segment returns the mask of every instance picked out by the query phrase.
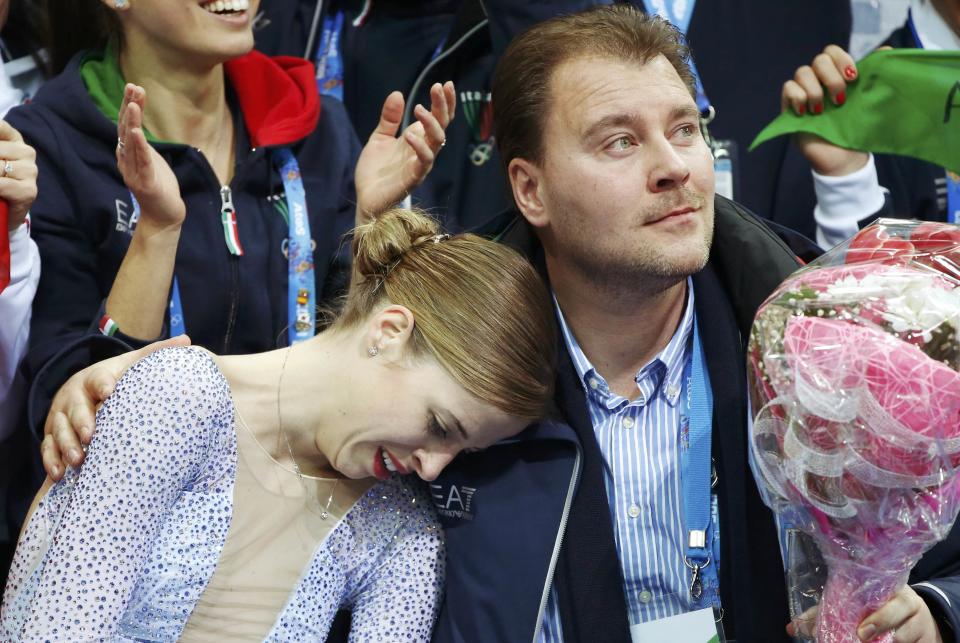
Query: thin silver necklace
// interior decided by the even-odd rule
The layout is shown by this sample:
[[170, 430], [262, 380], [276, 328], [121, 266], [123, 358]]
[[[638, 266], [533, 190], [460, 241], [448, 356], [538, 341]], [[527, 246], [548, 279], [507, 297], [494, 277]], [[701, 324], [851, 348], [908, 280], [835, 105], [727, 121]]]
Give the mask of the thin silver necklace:
[[291, 444], [283, 426], [281, 407], [281, 394], [283, 377], [288, 360], [294, 345], [290, 345], [286, 351], [278, 381], [277, 394], [277, 411], [279, 434], [283, 439], [292, 462], [296, 474], [304, 491], [304, 495], [308, 507], [323, 520], [327, 520], [329, 516], [329, 510], [340, 480], [335, 479], [325, 506], [320, 506], [316, 494], [310, 493], [305, 482], [305, 477], [302, 473], [293, 452]]

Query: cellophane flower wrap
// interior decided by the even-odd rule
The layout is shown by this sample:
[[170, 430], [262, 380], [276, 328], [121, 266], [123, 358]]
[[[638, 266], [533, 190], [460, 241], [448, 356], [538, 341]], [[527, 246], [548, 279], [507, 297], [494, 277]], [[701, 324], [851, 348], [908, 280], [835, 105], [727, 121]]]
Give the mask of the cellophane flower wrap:
[[[854, 643], [858, 624], [901, 589], [921, 555], [950, 532], [960, 506], [960, 485], [956, 471], [960, 457], [960, 228], [952, 225], [882, 219], [788, 278], [759, 309], [752, 329], [748, 355], [754, 420], [751, 432], [751, 465], [766, 504], [777, 514], [787, 552], [787, 575], [793, 618], [817, 618], [814, 630], [820, 643]], [[822, 575], [811, 573], [825, 567], [825, 584]], [[819, 602], [819, 611], [805, 608]], [[889, 635], [875, 640], [893, 641]]]

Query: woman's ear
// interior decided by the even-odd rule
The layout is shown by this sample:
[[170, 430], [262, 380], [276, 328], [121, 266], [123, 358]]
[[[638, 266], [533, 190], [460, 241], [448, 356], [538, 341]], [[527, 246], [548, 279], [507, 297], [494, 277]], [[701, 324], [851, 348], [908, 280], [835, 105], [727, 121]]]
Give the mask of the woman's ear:
[[406, 349], [414, 330], [415, 322], [412, 312], [402, 305], [390, 304], [382, 309], [371, 318], [365, 335], [367, 355], [371, 357], [382, 355], [398, 360], [406, 354]]

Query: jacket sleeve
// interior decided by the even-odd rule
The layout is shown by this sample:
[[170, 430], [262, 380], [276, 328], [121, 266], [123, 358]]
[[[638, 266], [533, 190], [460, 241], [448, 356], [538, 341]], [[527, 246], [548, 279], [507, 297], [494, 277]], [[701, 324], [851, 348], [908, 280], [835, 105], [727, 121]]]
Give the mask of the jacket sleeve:
[[11, 111], [8, 121], [22, 133], [27, 143], [36, 148], [38, 171], [38, 196], [31, 209], [32, 236], [38, 247], [43, 268], [33, 310], [30, 333], [30, 350], [25, 359], [27, 374], [34, 373], [48, 360], [65, 346], [89, 332], [109, 288], [100, 276], [96, 230], [82, 220], [81, 209], [84, 205], [72, 190], [65, 174], [68, 170], [64, 166], [65, 152], [39, 109], [28, 106]]
[[40, 258], [35, 244], [29, 237], [28, 228], [25, 223], [12, 233], [10, 240], [11, 260], [10, 272], [11, 280], [7, 287], [0, 293], [0, 345], [0, 442], [10, 435], [22, 400], [23, 383], [17, 372], [17, 367], [26, 350], [32, 303], [40, 277]]
[[[397, 512], [410, 512], [399, 531], [392, 536], [380, 562], [374, 565], [356, 586], [348, 590], [352, 612], [352, 621], [349, 638], [351, 642], [382, 640], [429, 641], [443, 596], [445, 569], [445, 554], [443, 533], [434, 514], [429, 508], [430, 502], [424, 493], [420, 493]], [[389, 520], [389, 516], [383, 516], [384, 522]]]
[[[24, 623], [20, 626], [21, 640], [113, 640], [144, 563], [171, 507], [186, 488], [200, 489], [209, 478], [226, 431], [232, 430], [232, 415], [226, 383], [211, 359], [194, 348], [179, 348], [156, 352], [133, 366], [118, 383], [117, 390], [98, 411], [96, 437], [90, 445], [84, 467], [52, 489], [31, 519], [15, 557], [6, 609], [20, 596]], [[24, 571], [36, 566], [37, 557], [43, 560], [33, 594]], [[54, 495], [66, 491], [69, 497], [60, 505], [61, 515], [46, 505]], [[209, 516], [210, 523], [229, 520], [230, 508], [226, 506]]]
[[957, 639], [957, 634], [960, 630], [960, 576], [952, 576], [916, 583], [911, 586], [927, 604], [937, 623], [944, 643], [955, 643]]

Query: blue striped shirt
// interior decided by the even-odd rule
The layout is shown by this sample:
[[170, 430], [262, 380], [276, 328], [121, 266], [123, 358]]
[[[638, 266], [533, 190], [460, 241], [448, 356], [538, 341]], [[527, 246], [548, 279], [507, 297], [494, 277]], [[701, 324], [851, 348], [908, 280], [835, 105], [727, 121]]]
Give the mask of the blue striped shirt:
[[[635, 375], [637, 390], [633, 400], [615, 394], [583, 353], [555, 300], [562, 333], [568, 350], [585, 391], [590, 417], [604, 462], [604, 478], [616, 545], [623, 572], [624, 588], [630, 624], [642, 623], [689, 611], [689, 572], [684, 564], [680, 441], [683, 406], [681, 399], [685, 367], [691, 358], [691, 346], [694, 321], [694, 298], [692, 280], [688, 279], [685, 311], [677, 330], [666, 347]], [[559, 643], [563, 637], [555, 591], [551, 589], [541, 631], [541, 642]]]

